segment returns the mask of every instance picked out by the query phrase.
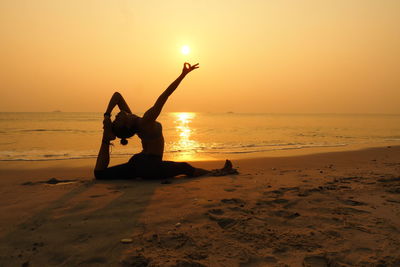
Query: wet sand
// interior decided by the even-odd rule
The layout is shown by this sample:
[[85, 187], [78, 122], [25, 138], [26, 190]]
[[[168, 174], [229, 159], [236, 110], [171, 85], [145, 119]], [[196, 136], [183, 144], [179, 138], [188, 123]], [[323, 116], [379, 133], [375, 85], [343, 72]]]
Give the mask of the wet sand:
[[[59, 162], [0, 162], [0, 215], [0, 266], [221, 266], [400, 266], [400, 146], [392, 146], [353, 151], [324, 153], [289, 157], [272, 157], [232, 161], [241, 174], [222, 177], [182, 178], [173, 179], [171, 184], [162, 184], [158, 181], [133, 180], [129, 181], [93, 181], [91, 170], [94, 160]], [[194, 165], [205, 168], [216, 168], [222, 165], [222, 161], [195, 162]]]

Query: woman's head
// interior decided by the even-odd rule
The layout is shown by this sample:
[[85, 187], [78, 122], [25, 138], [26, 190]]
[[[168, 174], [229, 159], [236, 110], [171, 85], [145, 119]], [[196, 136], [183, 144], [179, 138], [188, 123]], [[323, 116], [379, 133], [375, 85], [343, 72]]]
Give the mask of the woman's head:
[[115, 135], [122, 140], [119, 142], [123, 145], [125, 145], [128, 143], [127, 138], [132, 137], [137, 132], [136, 123], [137, 116], [126, 112], [122, 111], [117, 114], [115, 119], [112, 124], [112, 130]]

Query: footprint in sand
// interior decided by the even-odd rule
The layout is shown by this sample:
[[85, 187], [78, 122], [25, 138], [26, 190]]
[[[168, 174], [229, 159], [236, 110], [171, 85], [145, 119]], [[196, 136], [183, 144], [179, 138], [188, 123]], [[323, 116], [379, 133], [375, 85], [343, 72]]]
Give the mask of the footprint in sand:
[[278, 262], [276, 258], [271, 256], [267, 256], [263, 258], [251, 258], [249, 259], [245, 262], [240, 263], [239, 267], [255, 267], [266, 266], [270, 266], [270, 264], [275, 264]]
[[327, 258], [323, 256], [317, 255], [312, 255], [304, 257], [303, 262], [303, 266], [306, 267], [328, 267], [329, 262]]
[[297, 217], [302, 216], [300, 214], [296, 212], [292, 212], [284, 210], [279, 210], [277, 211], [273, 211], [272, 214], [276, 216], [281, 217], [288, 219], [293, 219]]
[[387, 202], [396, 203], [400, 204], [400, 200], [390, 199], [386, 199]]
[[[195, 261], [181, 260], [177, 260], [175, 265], [172, 266], [177, 267], [187, 267], [191, 266], [200, 267], [205, 267], [207, 266]], [[133, 266], [142, 266], [142, 265], [130, 265]], [[143, 266], [147, 266], [148, 265], [144, 265]]]
[[243, 200], [238, 198], [232, 198], [228, 199], [222, 199], [221, 202], [227, 204], [245, 205], [247, 203]]
[[397, 188], [392, 188], [385, 191], [392, 194], [400, 194], [400, 187], [395, 187]]
[[275, 206], [277, 204], [286, 204], [290, 201], [289, 200], [281, 198], [278, 198], [274, 200], [260, 200], [256, 202], [256, 205], [260, 206], [263, 205]]
[[342, 203], [346, 205], [355, 206], [360, 206], [367, 205], [367, 203], [357, 201], [349, 199], [345, 200], [341, 200]]
[[[196, 251], [186, 254], [186, 257], [189, 258], [193, 260], [202, 260], [208, 258], [208, 256], [206, 252], [204, 251]], [[189, 266], [198, 266], [196, 265], [186, 265]]]
[[263, 195], [270, 198], [277, 198], [283, 196], [285, 192], [281, 190], [272, 190], [274, 191], [269, 191], [263, 192]]
[[361, 214], [365, 214], [370, 213], [370, 212], [358, 209], [347, 207], [338, 207], [334, 209], [332, 213], [335, 214], [344, 215]]
[[141, 254], [137, 254], [139, 255], [130, 255], [125, 257], [121, 260], [121, 264], [124, 266], [148, 266], [150, 263], [151, 259], [149, 258], [147, 258]]
[[209, 212], [207, 213], [215, 215], [220, 215], [224, 214], [224, 211], [221, 209], [211, 209], [207, 211]]
[[88, 197], [93, 198], [97, 198], [106, 196], [106, 194], [100, 194], [98, 195], [91, 195]]
[[306, 197], [310, 195], [312, 193], [308, 190], [303, 190], [305, 191], [300, 191], [298, 194], [298, 196], [302, 197]]
[[236, 224], [237, 222], [237, 220], [231, 218], [225, 217], [217, 217], [210, 214], [209, 215], [209, 219], [213, 221], [216, 221], [219, 226], [224, 229], [228, 228]]
[[237, 223], [237, 220], [230, 218], [221, 218], [217, 220], [218, 225], [222, 228], [225, 229], [230, 227]]
[[234, 188], [227, 188], [223, 190], [227, 192], [233, 192], [237, 190]]

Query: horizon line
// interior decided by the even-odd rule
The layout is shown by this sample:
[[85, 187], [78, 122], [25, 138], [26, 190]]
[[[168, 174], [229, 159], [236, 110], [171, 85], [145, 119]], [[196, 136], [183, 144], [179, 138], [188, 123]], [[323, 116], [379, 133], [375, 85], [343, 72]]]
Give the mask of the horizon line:
[[[367, 112], [363, 113], [361, 112], [245, 112], [223, 111], [214, 112], [208, 111], [166, 111], [162, 113], [203, 113], [226, 114], [255, 114], [286, 115], [400, 115], [400, 113], [389, 113]], [[63, 111], [58, 110], [54, 111], [0, 111], [0, 113], [104, 113], [101, 111]], [[144, 111], [139, 111], [138, 114], [144, 113]]]

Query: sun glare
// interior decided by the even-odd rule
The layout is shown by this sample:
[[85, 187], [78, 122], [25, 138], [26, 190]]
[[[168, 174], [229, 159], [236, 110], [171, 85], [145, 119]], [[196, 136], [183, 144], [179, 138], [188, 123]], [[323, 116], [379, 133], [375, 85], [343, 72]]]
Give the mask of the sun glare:
[[181, 52], [182, 54], [186, 55], [190, 53], [190, 47], [186, 45], [184, 45], [183, 47], [182, 45]]
[[193, 129], [189, 125], [191, 121], [195, 118], [196, 113], [186, 112], [179, 112], [171, 114], [175, 117], [174, 121], [176, 130], [178, 135], [178, 139], [172, 146], [172, 150], [177, 151], [176, 155], [174, 156], [175, 160], [185, 161], [189, 160], [193, 160], [196, 154], [196, 150], [199, 146], [198, 142], [190, 138], [193, 133]]

